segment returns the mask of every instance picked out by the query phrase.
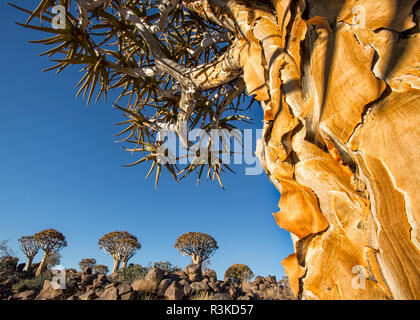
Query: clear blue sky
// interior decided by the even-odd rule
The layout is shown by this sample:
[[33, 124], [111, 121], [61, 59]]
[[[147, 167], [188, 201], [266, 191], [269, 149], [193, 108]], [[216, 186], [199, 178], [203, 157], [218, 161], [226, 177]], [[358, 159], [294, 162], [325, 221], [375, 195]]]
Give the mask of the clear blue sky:
[[[249, 265], [256, 275], [285, 275], [280, 261], [293, 251], [289, 233], [277, 227], [272, 213], [278, 211], [279, 194], [264, 173], [257, 176], [246, 176], [241, 165], [232, 166], [237, 173], [224, 175], [225, 192], [215, 183], [203, 181], [197, 186], [193, 177], [177, 185], [165, 171], [156, 190], [154, 188], [154, 179], [144, 179], [149, 166], [122, 167], [138, 158], [123, 150], [113, 135], [120, 129], [113, 124], [123, 119], [122, 113], [112, 107], [111, 100], [86, 107], [84, 100], [75, 98], [75, 86], [81, 75], [76, 68], [69, 69], [57, 76], [54, 72], [41, 73], [42, 69], [51, 66], [51, 62], [37, 55], [48, 47], [28, 43], [28, 41], [43, 38], [43, 34], [14, 25], [14, 21], [24, 22], [26, 16], [2, 2], [0, 6], [0, 28], [2, 43], [0, 54], [0, 66], [2, 73], [0, 80], [0, 240], [7, 240], [20, 258], [24, 259], [18, 248], [17, 240], [20, 236], [33, 234], [47, 228], [55, 228], [66, 236], [69, 245], [61, 253], [64, 267], [75, 267], [82, 258], [93, 257], [101, 264], [112, 266], [112, 259], [98, 248], [97, 241], [105, 233], [116, 230], [125, 230], [139, 237], [142, 248], [130, 262], [144, 264], [153, 261], [167, 260], [182, 267], [190, 263], [189, 259], [180, 255], [173, 247], [176, 238], [183, 233], [193, 231], [209, 233], [217, 240], [220, 248], [211, 259], [211, 268], [216, 270], [220, 279], [230, 264], [241, 263]], [[256, 105], [251, 112], [254, 124], [247, 127], [256, 129], [262, 127], [262, 112]], [[34, 1], [18, 1], [24, 7], [34, 7]]]

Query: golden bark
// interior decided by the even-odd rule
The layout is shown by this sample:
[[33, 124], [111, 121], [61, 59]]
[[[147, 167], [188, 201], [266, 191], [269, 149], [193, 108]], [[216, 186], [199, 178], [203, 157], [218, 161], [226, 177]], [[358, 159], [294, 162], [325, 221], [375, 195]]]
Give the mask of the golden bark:
[[254, 1], [229, 0], [223, 7], [213, 9], [208, 6], [209, 0], [187, 1], [190, 9], [213, 21], [223, 21], [227, 25], [235, 25], [234, 33], [241, 46], [240, 61], [248, 93], [261, 102], [264, 112], [263, 165], [268, 175], [281, 194], [278, 213], [274, 214], [277, 224], [294, 234], [296, 252], [285, 259], [283, 263], [295, 295], [305, 299], [420, 299], [420, 236], [418, 229], [420, 214], [418, 193], [420, 170], [417, 164], [420, 159], [420, 152], [417, 146], [420, 136], [419, 63], [420, 59], [418, 24], [418, 16], [413, 15], [415, 1], [332, 0], [314, 1], [271, 0], [275, 12], [269, 7]]
[[115, 258], [114, 259], [113, 268], [111, 274], [112, 274], [116, 273], [119, 269], [121, 261]]
[[37, 277], [41, 275], [44, 271], [46, 267], [46, 260], [48, 256], [47, 252], [46, 253], [45, 251], [42, 259], [39, 265], [35, 274], [35, 277]]

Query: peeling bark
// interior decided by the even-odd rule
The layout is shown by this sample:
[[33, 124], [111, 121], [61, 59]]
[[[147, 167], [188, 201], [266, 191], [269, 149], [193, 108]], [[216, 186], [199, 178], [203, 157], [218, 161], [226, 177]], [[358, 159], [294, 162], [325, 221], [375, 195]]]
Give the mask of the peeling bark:
[[[229, 29], [243, 46], [240, 60], [247, 91], [260, 101], [264, 111], [263, 164], [268, 176], [281, 193], [280, 212], [273, 214], [279, 226], [291, 232], [296, 240], [296, 252], [285, 259], [283, 263], [295, 295], [305, 299], [420, 299], [420, 237], [418, 229], [420, 217], [418, 189], [420, 173], [417, 164], [420, 159], [417, 143], [420, 137], [419, 61], [420, 56], [417, 19], [413, 15], [413, 7], [416, 1], [355, 1], [351, 0], [313, 1], [271, 1], [273, 8], [250, 1], [227, 1], [216, 9], [204, 1], [183, 1], [188, 8], [217, 23], [235, 26]], [[354, 284], [358, 271], [365, 279], [364, 288]]]

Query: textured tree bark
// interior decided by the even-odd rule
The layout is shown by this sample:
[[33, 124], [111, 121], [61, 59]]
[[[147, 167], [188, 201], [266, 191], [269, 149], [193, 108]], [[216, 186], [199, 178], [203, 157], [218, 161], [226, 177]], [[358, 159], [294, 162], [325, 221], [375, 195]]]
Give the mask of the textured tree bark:
[[127, 261], [123, 261], [121, 269], [123, 269], [123, 270], [127, 268]]
[[415, 0], [359, 0], [311, 0], [307, 1], [271, 0], [274, 10], [264, 1], [198, 1], [183, 1], [189, 9], [233, 32], [242, 47], [240, 61], [248, 93], [261, 102], [264, 112], [264, 133], [259, 154], [266, 172], [281, 194], [279, 205], [280, 212], [273, 214], [279, 226], [291, 232], [296, 252], [285, 259], [283, 263], [295, 295], [305, 299], [420, 299], [420, 235], [418, 229], [420, 217], [419, 170], [420, 151], [417, 144], [420, 137], [420, 73], [419, 69], [420, 47], [418, 23], [418, 7]]
[[196, 264], [200, 266], [200, 270], [202, 268], [203, 260], [203, 258], [199, 256], [191, 256], [191, 257], [193, 264]]
[[28, 271], [31, 266], [33, 261], [33, 257], [27, 257], [27, 263], [25, 267], [24, 271]]
[[41, 275], [44, 270], [45, 269], [47, 256], [48, 256], [46, 252], [45, 251], [42, 259], [39, 265], [35, 274], [35, 277], [37, 277]]
[[120, 262], [121, 261], [115, 258], [114, 259], [113, 268], [111, 274], [113, 274], [119, 270]]

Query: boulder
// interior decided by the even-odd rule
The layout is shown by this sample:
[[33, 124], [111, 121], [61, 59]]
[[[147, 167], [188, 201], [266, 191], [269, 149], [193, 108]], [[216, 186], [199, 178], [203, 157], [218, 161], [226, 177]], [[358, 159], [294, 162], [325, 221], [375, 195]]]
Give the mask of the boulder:
[[220, 287], [214, 282], [210, 282], [206, 285], [208, 285], [212, 291], [216, 293], [220, 292]]
[[210, 289], [209, 283], [207, 279], [203, 279], [200, 283], [201, 283], [201, 286], [205, 289], [203, 290], [209, 291]]
[[92, 285], [93, 281], [93, 276], [90, 274], [83, 274], [80, 280], [80, 284], [78, 285], [82, 288], [85, 288], [90, 285]]
[[105, 289], [113, 288], [117, 288], [119, 284], [120, 283], [114, 282], [111, 283], [105, 286]]
[[91, 289], [87, 291], [83, 294], [78, 297], [80, 301], [81, 300], [93, 300], [97, 298], [98, 297], [94, 291], [95, 290]]
[[64, 298], [65, 298], [65, 296], [64, 292], [61, 288], [55, 289], [55, 287], [51, 281], [45, 279], [43, 287], [39, 294], [36, 296], [35, 300], [60, 300]]
[[193, 290], [192, 289], [188, 282], [185, 281], [185, 283], [181, 284], [183, 288], [183, 292], [185, 296], [189, 296], [191, 295]]
[[0, 271], [3, 272], [7, 271], [9, 272], [13, 272], [17, 271], [17, 266], [19, 259], [15, 257], [10, 256], [6, 256], [0, 259]]
[[164, 296], [167, 289], [171, 284], [174, 280], [169, 278], [161, 280], [158, 286], [157, 293], [158, 296]]
[[210, 281], [215, 281], [213, 282], [217, 281], [217, 275], [216, 271], [215, 271], [211, 269], [207, 269], [204, 273], [204, 277], [205, 276], [209, 277]]
[[229, 294], [225, 293], [215, 293], [213, 296], [213, 300], [232, 300], [231, 296]]
[[183, 271], [177, 271], [172, 274], [180, 280], [184, 279], [186, 280], [188, 279], [188, 275]]
[[128, 292], [124, 294], [123, 293], [120, 297], [120, 300], [135, 300], [135, 296], [134, 292]]
[[264, 278], [260, 276], [257, 276], [257, 278], [256, 276], [252, 282], [254, 284], [258, 285], [264, 282]]
[[189, 273], [188, 276], [188, 280], [191, 282], [198, 282], [202, 280], [203, 278], [201, 273]]
[[99, 295], [99, 300], [118, 300], [118, 289], [114, 286], [107, 286], [103, 292]]
[[208, 291], [210, 289], [205, 283], [199, 282], [192, 282], [190, 285], [190, 286], [192, 289], [192, 293], [198, 293], [204, 291]]
[[189, 274], [200, 273], [201, 275], [202, 271], [200, 265], [196, 264], [191, 264], [187, 266], [186, 266], [184, 270], [184, 271], [187, 275]]
[[123, 284], [122, 284], [117, 287], [118, 291], [118, 295], [124, 295], [124, 294], [132, 292], [133, 290], [130, 284], [126, 283], [125, 283]]
[[223, 282], [221, 282], [220, 286], [222, 290], [228, 290], [231, 284], [231, 282], [229, 278], [225, 278]]
[[10, 289], [13, 285], [23, 279], [27, 276], [26, 272], [18, 272], [17, 267], [18, 262], [18, 258], [13, 257], [9, 256], [6, 256], [0, 259], [0, 282], [8, 288]]
[[184, 296], [184, 292], [182, 287], [178, 282], [174, 281], [173, 281], [169, 287], [167, 289], [165, 293], [165, 298], [168, 300], [181, 300]]
[[202, 280], [203, 279], [203, 275], [201, 269], [201, 267], [197, 264], [191, 264], [187, 266], [186, 266], [184, 270], [184, 271], [188, 277], [188, 280], [191, 282], [197, 282]]
[[145, 278], [146, 280], [151, 281], [158, 283], [163, 279], [164, 275], [164, 271], [161, 270], [161, 269], [154, 267], [156, 268], [152, 268], [147, 274]]
[[98, 274], [95, 279], [94, 279], [92, 284], [95, 289], [104, 287], [108, 282], [106, 275], [102, 274]]
[[21, 292], [14, 294], [15, 295], [11, 296], [11, 300], [31, 300], [35, 298], [37, 294], [36, 293], [34, 290], [28, 290], [26, 291]]

